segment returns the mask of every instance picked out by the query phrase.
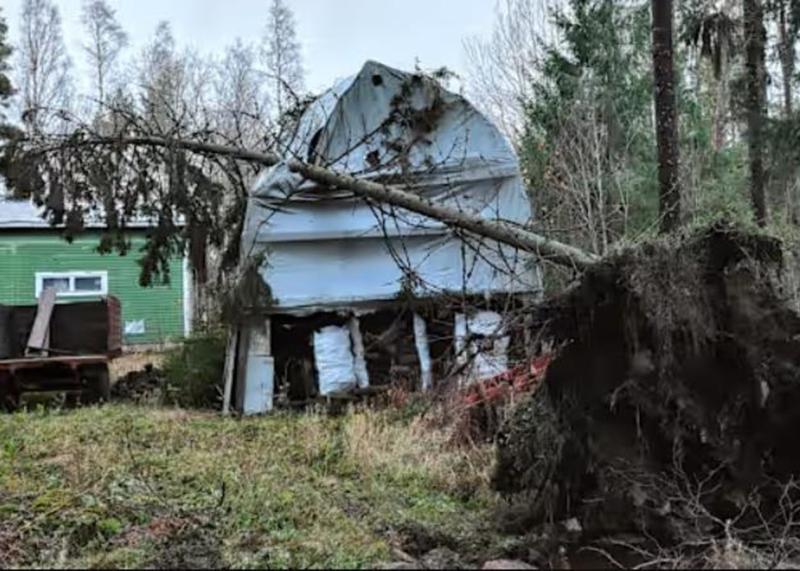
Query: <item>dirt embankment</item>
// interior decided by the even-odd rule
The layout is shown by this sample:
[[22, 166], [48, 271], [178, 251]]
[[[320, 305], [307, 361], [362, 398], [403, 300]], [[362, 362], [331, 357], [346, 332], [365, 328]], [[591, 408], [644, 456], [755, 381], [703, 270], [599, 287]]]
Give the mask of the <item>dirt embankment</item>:
[[577, 287], [541, 308], [535, 317], [563, 346], [538, 393], [518, 408], [500, 438], [498, 470], [493, 484], [515, 502], [504, 523], [511, 528], [528, 531], [543, 523], [575, 518], [587, 537], [630, 532], [662, 547], [689, 545], [698, 540], [781, 541], [782, 557], [791, 557], [800, 518], [800, 489], [794, 483], [800, 471], [796, 440], [800, 432], [800, 318], [788, 305], [782, 283], [783, 262], [781, 244], [772, 238], [756, 236], [720, 225], [676, 244], [662, 242], [627, 251], [589, 270]]

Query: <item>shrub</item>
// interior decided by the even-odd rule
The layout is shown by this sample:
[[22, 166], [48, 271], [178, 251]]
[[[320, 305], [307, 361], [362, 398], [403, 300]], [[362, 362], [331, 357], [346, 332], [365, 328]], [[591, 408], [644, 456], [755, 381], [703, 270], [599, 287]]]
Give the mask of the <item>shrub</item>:
[[226, 342], [225, 332], [216, 328], [195, 333], [178, 348], [168, 353], [165, 359], [163, 369], [166, 380], [164, 399], [166, 404], [173, 404], [187, 408], [216, 408], [220, 405], [223, 388], [223, 373], [225, 360]]

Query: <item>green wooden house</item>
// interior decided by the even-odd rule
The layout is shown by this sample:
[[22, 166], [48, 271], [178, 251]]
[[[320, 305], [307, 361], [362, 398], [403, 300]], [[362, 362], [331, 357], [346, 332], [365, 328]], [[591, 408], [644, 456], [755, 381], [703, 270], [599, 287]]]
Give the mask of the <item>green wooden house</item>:
[[40, 210], [29, 202], [0, 199], [0, 304], [23, 305], [35, 304], [39, 294], [44, 288], [52, 286], [58, 290], [58, 303], [97, 298], [111, 294], [121, 301], [124, 343], [129, 346], [159, 344], [179, 340], [189, 333], [191, 326], [191, 280], [185, 259], [174, 259], [171, 268], [170, 284], [144, 288], [139, 285], [138, 247], [144, 243], [148, 225], [143, 223], [131, 224], [130, 237], [133, 247], [127, 256], [115, 254], [101, 255], [97, 250], [100, 234], [99, 229], [89, 228], [71, 243], [63, 239], [60, 231], [42, 218]]

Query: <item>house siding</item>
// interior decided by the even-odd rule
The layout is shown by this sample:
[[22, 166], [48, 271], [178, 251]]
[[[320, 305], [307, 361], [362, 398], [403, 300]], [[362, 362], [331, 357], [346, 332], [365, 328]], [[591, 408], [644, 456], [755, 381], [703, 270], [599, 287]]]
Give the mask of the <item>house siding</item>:
[[[98, 235], [87, 234], [68, 243], [54, 231], [31, 232], [0, 232], [0, 304], [27, 305], [36, 303], [35, 280], [36, 272], [79, 272], [106, 271], [108, 275], [108, 294], [117, 297], [121, 302], [123, 324], [144, 320], [145, 334], [123, 335], [125, 345], [162, 343], [182, 337], [184, 333], [183, 296], [184, 281], [182, 259], [174, 259], [170, 265], [170, 284], [142, 288], [138, 283], [140, 268], [137, 262], [139, 249], [144, 243], [144, 236], [132, 237], [133, 248], [125, 257], [117, 254], [101, 255], [97, 252]], [[58, 300], [65, 303], [93, 298], [92, 296]]]

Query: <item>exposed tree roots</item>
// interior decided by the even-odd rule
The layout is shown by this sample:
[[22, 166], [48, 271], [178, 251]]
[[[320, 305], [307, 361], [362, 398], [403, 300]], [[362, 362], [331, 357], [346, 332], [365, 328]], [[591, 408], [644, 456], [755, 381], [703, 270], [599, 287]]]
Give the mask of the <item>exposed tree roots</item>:
[[659, 242], [628, 250], [589, 269], [577, 287], [541, 308], [536, 318], [563, 347], [551, 365], [541, 390], [519, 406], [501, 436], [495, 486], [517, 501], [517, 525], [527, 529], [539, 523], [577, 518], [585, 532], [595, 534], [634, 533], [652, 538], [662, 545], [685, 544], [700, 537], [757, 538], [798, 536], [794, 526], [800, 522], [800, 492], [793, 482], [800, 473], [797, 439], [800, 435], [800, 317], [789, 307], [781, 284], [782, 250], [779, 241], [720, 225], [675, 243]]

